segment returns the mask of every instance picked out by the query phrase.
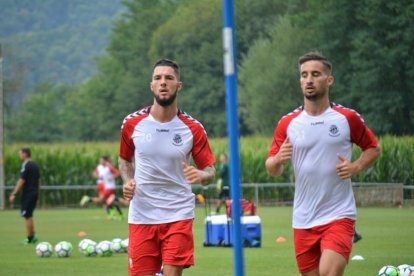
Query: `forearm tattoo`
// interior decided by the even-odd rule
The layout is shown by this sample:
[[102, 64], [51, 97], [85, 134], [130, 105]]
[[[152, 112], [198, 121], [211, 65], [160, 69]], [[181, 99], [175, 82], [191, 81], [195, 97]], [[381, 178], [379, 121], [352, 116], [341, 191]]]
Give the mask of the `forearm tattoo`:
[[129, 182], [127, 181], [134, 178], [134, 172], [135, 170], [134, 165], [134, 161], [132, 158], [131, 161], [123, 160], [125, 159], [120, 158], [119, 161], [119, 169], [121, 177], [122, 178], [124, 183]]

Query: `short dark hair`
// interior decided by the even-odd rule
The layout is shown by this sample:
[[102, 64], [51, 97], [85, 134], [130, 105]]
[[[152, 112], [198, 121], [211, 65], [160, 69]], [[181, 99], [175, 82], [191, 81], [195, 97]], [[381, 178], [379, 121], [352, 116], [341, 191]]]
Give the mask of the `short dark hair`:
[[323, 64], [328, 68], [331, 73], [332, 71], [332, 65], [330, 61], [324, 56], [319, 52], [315, 51], [311, 52], [309, 52], [305, 54], [299, 58], [298, 63], [299, 67], [304, 63], [308, 61], [314, 60], [319, 61]]
[[109, 162], [110, 160], [110, 156], [108, 155], [103, 155], [101, 158], [106, 161]]
[[26, 154], [27, 157], [31, 157], [31, 152], [30, 148], [26, 147], [25, 148], [21, 148], [21, 150], [20, 151], [25, 154]]
[[156, 61], [153, 67], [153, 71], [156, 67], [161, 66], [168, 66], [174, 69], [174, 71], [176, 74], [178, 79], [180, 79], [180, 68], [178, 64], [174, 61], [170, 59], [163, 58]]

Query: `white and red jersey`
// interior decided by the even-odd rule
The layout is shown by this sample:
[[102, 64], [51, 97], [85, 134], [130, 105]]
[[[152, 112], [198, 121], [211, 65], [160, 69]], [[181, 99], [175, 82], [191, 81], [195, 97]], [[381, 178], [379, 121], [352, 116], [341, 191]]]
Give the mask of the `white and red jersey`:
[[293, 146], [292, 163], [295, 175], [295, 189], [292, 228], [306, 229], [325, 224], [338, 219], [345, 218], [356, 219], [356, 207], [350, 179], [343, 180], [336, 174], [336, 166], [340, 161], [337, 156], [338, 154], [351, 161], [352, 149], [352, 143], [357, 144], [363, 151], [369, 148], [377, 147], [378, 143], [374, 135], [357, 112], [339, 105], [332, 103], [330, 107], [322, 114], [318, 116], [311, 116], [301, 107], [281, 119], [276, 128], [273, 141], [269, 153], [269, 157], [277, 154], [281, 146], [287, 137]]
[[128, 161], [135, 157], [135, 174], [136, 188], [134, 196], [130, 204], [128, 222], [134, 224], [159, 224], [194, 218], [195, 198], [190, 185], [186, 180], [183, 171], [182, 162], [189, 164], [192, 157], [197, 167], [201, 169], [211, 166], [216, 162], [208, 142], [206, 133], [202, 125], [185, 113], [181, 111], [170, 121], [166, 123], [161, 123], [155, 120], [150, 113], [150, 106], [139, 111], [127, 116], [124, 121], [121, 134], [120, 149], [120, 157]]
[[105, 190], [112, 190], [116, 189], [116, 183], [115, 179], [118, 174], [119, 176], [119, 172], [118, 170], [114, 168], [113, 168], [109, 163], [105, 165], [101, 164], [98, 165], [95, 170], [98, 176], [97, 185], [102, 184], [104, 185]]
[[101, 185], [102, 184], [103, 186], [103, 178], [104, 170], [106, 169], [104, 165], [102, 164], [98, 164], [98, 165], [95, 169], [95, 174], [97, 178], [97, 185]]

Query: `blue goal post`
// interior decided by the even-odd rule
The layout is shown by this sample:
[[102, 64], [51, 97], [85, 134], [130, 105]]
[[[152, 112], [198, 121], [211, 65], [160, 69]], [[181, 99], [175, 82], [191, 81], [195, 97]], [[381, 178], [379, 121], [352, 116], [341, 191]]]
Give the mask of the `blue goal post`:
[[233, 263], [235, 276], [244, 276], [244, 263], [243, 250], [241, 238], [241, 233], [240, 216], [241, 212], [240, 203], [240, 174], [239, 143], [238, 114], [237, 108], [238, 104], [237, 99], [237, 62], [236, 47], [235, 43], [236, 39], [234, 28], [234, 5], [233, 0], [223, 0], [223, 28], [222, 32], [223, 38], [223, 46], [224, 54], [223, 54], [226, 95], [227, 123], [229, 141], [230, 155], [229, 163], [230, 173], [230, 179], [232, 207], [233, 239], [234, 262]]

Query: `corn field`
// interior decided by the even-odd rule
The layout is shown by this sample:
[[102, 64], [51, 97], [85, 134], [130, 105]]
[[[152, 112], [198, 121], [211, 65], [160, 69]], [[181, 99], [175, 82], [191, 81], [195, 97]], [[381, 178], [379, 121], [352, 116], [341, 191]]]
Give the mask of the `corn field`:
[[[18, 178], [21, 163], [18, 157], [18, 152], [20, 148], [29, 146], [32, 151], [32, 159], [38, 163], [41, 169], [42, 185], [53, 186], [94, 185], [95, 181], [92, 177], [92, 172], [98, 163], [100, 156], [109, 154], [112, 158], [113, 165], [117, 167], [118, 143], [84, 143], [58, 144], [14, 144], [5, 146], [5, 164], [6, 186], [14, 186]], [[414, 137], [402, 137], [386, 136], [380, 138], [381, 150], [381, 156], [372, 167], [353, 178], [353, 182], [402, 183], [406, 185], [414, 185]], [[294, 181], [293, 171], [290, 165], [286, 166], [283, 175], [277, 178], [269, 177], [266, 172], [264, 165], [272, 139], [268, 137], [244, 137], [240, 141], [241, 183], [285, 183]], [[63, 202], [77, 202], [83, 193], [95, 194], [96, 190], [46, 190], [42, 192], [41, 202], [44, 206], [61, 204]], [[219, 139], [210, 139], [210, 145], [217, 159], [220, 153], [228, 151], [227, 139], [221, 138]], [[267, 193], [264, 197], [291, 197], [291, 188], [280, 188], [272, 191], [260, 191], [260, 193]], [[353, 159], [359, 158], [360, 152], [359, 147], [354, 147], [353, 152]], [[248, 188], [244, 193], [251, 194]], [[6, 196], [12, 191], [7, 190]], [[120, 177], [117, 183], [121, 184]]]

